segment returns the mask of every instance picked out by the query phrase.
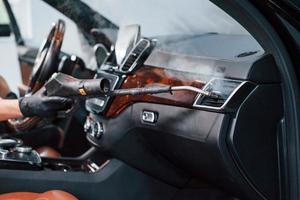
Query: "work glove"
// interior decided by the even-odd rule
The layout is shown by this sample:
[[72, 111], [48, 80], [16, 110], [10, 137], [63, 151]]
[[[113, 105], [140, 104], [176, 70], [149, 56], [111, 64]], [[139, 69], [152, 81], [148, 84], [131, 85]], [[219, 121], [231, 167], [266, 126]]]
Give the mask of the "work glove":
[[5, 99], [17, 99], [18, 98], [16, 94], [14, 92], [10, 92], [6, 95]]
[[48, 97], [44, 95], [31, 95], [33, 96], [23, 97], [19, 99], [19, 105], [21, 112], [22, 113], [24, 117], [34, 117], [32, 116], [44, 117], [48, 118], [49, 117], [53, 117], [57, 116], [58, 111], [63, 111], [67, 110], [71, 108], [73, 104], [73, 100], [68, 98], [58, 97]]

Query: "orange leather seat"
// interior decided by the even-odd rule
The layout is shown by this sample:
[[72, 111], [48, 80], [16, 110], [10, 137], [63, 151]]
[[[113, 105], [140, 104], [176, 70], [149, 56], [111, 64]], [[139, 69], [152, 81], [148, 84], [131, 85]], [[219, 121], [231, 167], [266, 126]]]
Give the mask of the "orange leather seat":
[[77, 198], [70, 194], [66, 192], [58, 190], [54, 190], [43, 193], [39, 193], [23, 192], [16, 192], [4, 194], [0, 195], [0, 200], [78, 200]]
[[39, 155], [42, 157], [46, 157], [57, 158], [61, 157], [60, 153], [58, 152], [54, 149], [50, 147], [48, 147], [44, 146], [46, 147], [41, 147], [35, 150], [39, 153]]

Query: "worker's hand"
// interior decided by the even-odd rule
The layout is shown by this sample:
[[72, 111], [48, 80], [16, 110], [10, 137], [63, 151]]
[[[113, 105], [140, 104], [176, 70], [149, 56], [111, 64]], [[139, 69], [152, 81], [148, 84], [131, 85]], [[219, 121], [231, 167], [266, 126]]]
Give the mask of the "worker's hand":
[[0, 75], [0, 97], [2, 98], [6, 98], [7, 96], [11, 91], [5, 79]]
[[31, 117], [35, 116], [42, 117], [52, 117], [56, 116], [58, 111], [68, 110], [72, 107], [73, 101], [74, 100], [66, 98], [58, 97], [49, 97], [42, 95], [32, 95], [34, 96], [24, 97], [19, 99], [19, 106], [22, 113], [24, 117]]

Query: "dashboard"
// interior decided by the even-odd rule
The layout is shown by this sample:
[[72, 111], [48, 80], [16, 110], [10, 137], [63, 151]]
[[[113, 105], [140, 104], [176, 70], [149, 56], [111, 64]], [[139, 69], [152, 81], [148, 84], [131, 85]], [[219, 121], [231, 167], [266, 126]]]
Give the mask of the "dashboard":
[[[230, 190], [235, 193], [241, 193], [247, 198], [267, 197], [271, 199], [276, 199], [274, 194], [278, 191], [278, 173], [276, 144], [276, 132], [282, 116], [282, 107], [280, 79], [273, 57], [265, 52], [258, 46], [253, 45], [241, 46], [242, 41], [252, 41], [245, 36], [210, 34], [194, 37], [173, 37], [157, 39], [141, 38], [132, 48], [119, 66], [109, 60], [100, 67], [96, 77], [104, 77], [110, 80], [112, 90], [119, 89], [141, 88], [155, 85], [192, 86], [210, 92], [218, 94], [219, 98], [213, 98], [190, 91], [177, 91], [170, 93], [120, 96], [114, 97], [103, 96], [87, 100], [86, 107], [90, 113], [85, 124], [86, 137], [93, 145], [139, 169], [170, 184], [182, 187], [190, 177], [196, 177], [200, 179]], [[222, 46], [221, 42], [232, 45]], [[209, 42], [209, 46], [200, 46]]]

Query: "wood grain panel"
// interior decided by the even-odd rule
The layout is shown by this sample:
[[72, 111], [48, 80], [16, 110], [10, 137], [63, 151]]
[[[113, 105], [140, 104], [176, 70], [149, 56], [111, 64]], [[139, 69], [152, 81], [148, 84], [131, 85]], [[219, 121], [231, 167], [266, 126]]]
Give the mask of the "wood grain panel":
[[[194, 74], [192, 74], [166, 69], [148, 66], [144, 66], [139, 69], [132, 75], [130, 75], [126, 78], [121, 87], [122, 89], [135, 88], [149, 86], [155, 84], [162, 84], [174, 86], [178, 86], [182, 85], [193, 86], [200, 88], [204, 86], [205, 82], [198, 77]], [[115, 117], [119, 114], [125, 109], [132, 104], [138, 102], [158, 103], [161, 104], [178, 106], [185, 107], [192, 107], [194, 101], [197, 95], [198, 94], [188, 91], [177, 91], [172, 94], [165, 94], [143, 95], [132, 96], [132, 95], [123, 96], [115, 97], [112, 102], [109, 108], [105, 114], [106, 117]]]

